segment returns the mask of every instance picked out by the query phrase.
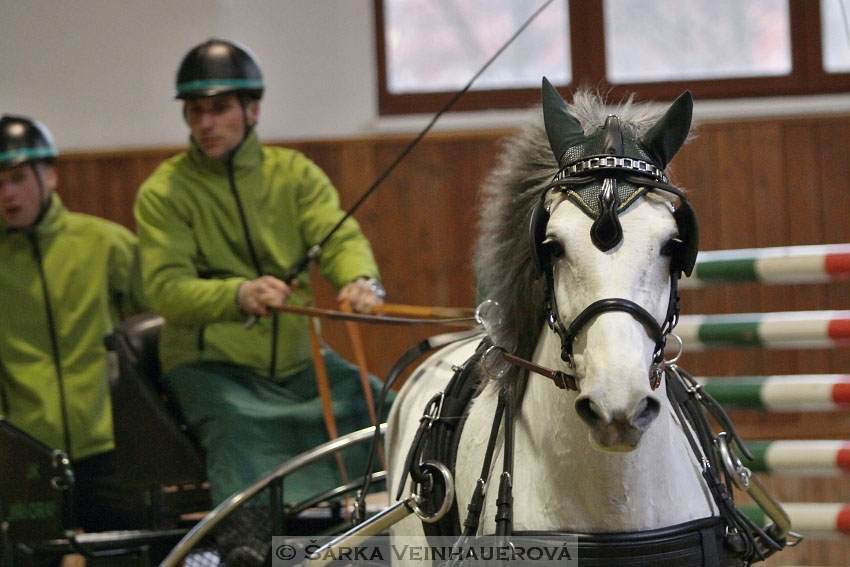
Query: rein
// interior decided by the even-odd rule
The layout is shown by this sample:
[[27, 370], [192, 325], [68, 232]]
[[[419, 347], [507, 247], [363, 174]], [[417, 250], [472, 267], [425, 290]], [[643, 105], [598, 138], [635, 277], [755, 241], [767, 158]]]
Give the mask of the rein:
[[[356, 323], [400, 325], [428, 325], [476, 328], [482, 322], [473, 309], [465, 308], [434, 306], [420, 306], [396, 304], [386, 304], [372, 308], [373, 314], [354, 313], [346, 309], [336, 310], [312, 307], [284, 305], [276, 311], [311, 317], [318, 317]], [[510, 353], [501, 347], [492, 345], [484, 355], [486, 359], [492, 350], [498, 351], [503, 361], [550, 379], [559, 389], [578, 390], [574, 376], [559, 370], [552, 370]], [[349, 335], [356, 353], [358, 365], [365, 370], [365, 356], [361, 356], [362, 347], [358, 349], [359, 334], [349, 327]], [[486, 365], [482, 365], [489, 377], [496, 377], [488, 371]], [[635, 304], [636, 309], [641, 308]]]
[[275, 308], [276, 311], [311, 317], [320, 317], [329, 319], [374, 324], [405, 325], [438, 325], [454, 327], [473, 327], [477, 325], [473, 310], [465, 308], [433, 307], [413, 306], [392, 304], [373, 307], [373, 314], [354, 313], [349, 311], [328, 309], [306, 306], [285, 305], [281, 307]]

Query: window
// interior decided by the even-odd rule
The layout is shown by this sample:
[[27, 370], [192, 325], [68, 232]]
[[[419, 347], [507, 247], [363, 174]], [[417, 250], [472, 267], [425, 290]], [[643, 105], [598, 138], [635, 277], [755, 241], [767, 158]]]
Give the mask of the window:
[[791, 72], [790, 23], [787, 0], [711, 0], [669, 0], [605, 0], [603, 6], [607, 79], [612, 84], [722, 78], [787, 75]]
[[821, 9], [823, 37], [823, 68], [829, 73], [850, 73], [850, 15], [846, 0], [821, 0]]
[[[850, 23], [843, 0], [559, 0], [554, 0], [452, 108], [459, 110], [524, 107], [538, 101], [540, 78], [545, 75], [556, 85], [574, 88], [582, 84], [611, 90], [613, 98], [634, 91], [642, 98], [671, 99], [687, 88], [700, 99], [850, 91]], [[375, 0], [379, 78], [379, 106], [382, 114], [435, 112], [449, 100], [545, 0]]]
[[[385, 4], [387, 59], [387, 88], [392, 93], [407, 93], [421, 91], [423, 84], [431, 91], [456, 91], [463, 87], [468, 81], [534, 11], [537, 6], [526, 0], [394, 0]], [[472, 87], [479, 90], [536, 87], [543, 75], [560, 84], [571, 81], [570, 71], [566, 0], [558, 0], [548, 8], [546, 18], [537, 18], [502, 57], [498, 58]]]

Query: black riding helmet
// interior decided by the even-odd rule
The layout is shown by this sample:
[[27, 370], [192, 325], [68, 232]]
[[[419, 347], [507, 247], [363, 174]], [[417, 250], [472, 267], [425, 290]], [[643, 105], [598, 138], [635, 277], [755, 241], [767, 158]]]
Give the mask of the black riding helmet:
[[0, 170], [5, 170], [24, 164], [29, 164], [37, 180], [40, 193], [40, 209], [31, 226], [37, 225], [45, 215], [50, 205], [50, 193], [47, 189], [38, 164], [43, 162], [50, 163], [54, 162], [58, 154], [53, 138], [49, 130], [39, 122], [23, 116], [7, 115], [0, 116]]
[[191, 49], [182, 60], [177, 73], [175, 98], [184, 100], [226, 93], [244, 94], [258, 100], [262, 97], [264, 86], [261, 70], [254, 54], [247, 48], [237, 43], [213, 38]]
[[59, 155], [52, 137], [48, 129], [41, 123], [23, 116], [8, 115], [4, 114], [0, 119], [0, 169], [8, 169], [27, 162], [36, 161], [52, 161]]

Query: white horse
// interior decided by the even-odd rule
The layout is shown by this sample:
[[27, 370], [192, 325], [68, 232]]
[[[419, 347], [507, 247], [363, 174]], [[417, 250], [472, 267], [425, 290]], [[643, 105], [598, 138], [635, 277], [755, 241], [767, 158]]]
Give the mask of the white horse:
[[[696, 228], [686, 200], [670, 188], [663, 170], [689, 134], [692, 100], [686, 92], [663, 114], [628, 101], [609, 118], [602, 100], [586, 92], [578, 92], [568, 107], [544, 78], [544, 124], [531, 124], [505, 145], [500, 165], [485, 184], [476, 265], [483, 289], [500, 305], [501, 315], [487, 324], [492, 341], [504, 350], [546, 368], [572, 375], [578, 390], [560, 389], [550, 380], [488, 356], [485, 373], [462, 430], [454, 474], [461, 523], [481, 472], [500, 389], [507, 384], [516, 403], [514, 424], [512, 530], [603, 534], [645, 532], [681, 525], [690, 526], [719, 513], [702, 475], [702, 464], [693, 453], [663, 386], [656, 390], [663, 366], [663, 339], [673, 321], [671, 288], [682, 272], [691, 270], [696, 252]], [[447, 386], [456, 369], [474, 353], [479, 337], [447, 346], [421, 364], [402, 389], [391, 411], [387, 433], [389, 489], [393, 495], [406, 477], [405, 497], [413, 491], [404, 463], [428, 401]], [[486, 485], [479, 535], [496, 533], [496, 502], [503, 455], [503, 421]], [[423, 536], [422, 522], [412, 516], [393, 527], [393, 535]], [[718, 552], [718, 565], [740, 564]], [[612, 161], [588, 159], [612, 155]], [[688, 209], [674, 214], [677, 205]], [[613, 559], [598, 564], [617, 565]]]

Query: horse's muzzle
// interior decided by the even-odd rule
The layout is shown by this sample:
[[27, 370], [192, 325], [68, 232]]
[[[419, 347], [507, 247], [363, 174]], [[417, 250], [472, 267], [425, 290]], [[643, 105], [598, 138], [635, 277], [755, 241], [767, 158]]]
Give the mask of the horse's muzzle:
[[649, 395], [643, 398], [628, 411], [617, 411], [609, 413], [596, 403], [591, 396], [580, 395], [575, 404], [576, 411], [580, 417], [590, 428], [592, 436], [599, 445], [607, 449], [625, 451], [635, 449], [643, 434], [649, 427], [660, 412], [660, 403], [655, 396]]

